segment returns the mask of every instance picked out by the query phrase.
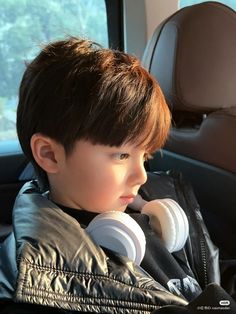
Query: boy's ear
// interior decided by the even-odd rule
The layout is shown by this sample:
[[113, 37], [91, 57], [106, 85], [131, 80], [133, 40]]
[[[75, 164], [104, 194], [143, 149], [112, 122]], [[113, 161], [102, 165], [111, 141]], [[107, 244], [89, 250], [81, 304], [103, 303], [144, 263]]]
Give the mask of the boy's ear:
[[38, 165], [48, 173], [57, 173], [59, 170], [59, 162], [61, 159], [61, 154], [63, 153], [63, 149], [62, 145], [61, 145], [51, 138], [43, 135], [44, 134], [39, 133], [35, 133], [31, 138], [31, 139], [30, 143], [33, 156]]

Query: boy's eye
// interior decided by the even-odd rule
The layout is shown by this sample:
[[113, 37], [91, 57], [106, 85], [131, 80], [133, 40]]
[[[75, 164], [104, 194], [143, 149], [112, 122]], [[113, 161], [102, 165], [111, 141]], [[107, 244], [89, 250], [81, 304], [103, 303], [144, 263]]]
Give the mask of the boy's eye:
[[116, 153], [118, 154], [114, 154], [114, 158], [118, 160], [123, 160], [128, 159], [130, 155], [127, 153]]

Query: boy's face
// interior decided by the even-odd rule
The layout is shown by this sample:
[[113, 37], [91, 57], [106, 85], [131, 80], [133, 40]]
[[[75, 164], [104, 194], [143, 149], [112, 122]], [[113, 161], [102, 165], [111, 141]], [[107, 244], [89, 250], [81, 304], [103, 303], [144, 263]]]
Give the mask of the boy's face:
[[58, 164], [58, 172], [54, 174], [49, 174], [49, 180], [51, 188], [51, 197], [53, 201], [62, 205], [75, 208], [81, 208], [90, 211], [99, 213], [111, 210], [124, 211], [129, 203], [131, 203], [139, 188], [147, 180], [144, 164], [145, 152], [142, 148], [138, 148], [129, 143], [119, 147], [112, 147], [101, 145], [94, 145], [87, 141], [80, 140], [76, 143], [73, 152], [66, 157], [64, 150], [61, 150], [61, 155]]

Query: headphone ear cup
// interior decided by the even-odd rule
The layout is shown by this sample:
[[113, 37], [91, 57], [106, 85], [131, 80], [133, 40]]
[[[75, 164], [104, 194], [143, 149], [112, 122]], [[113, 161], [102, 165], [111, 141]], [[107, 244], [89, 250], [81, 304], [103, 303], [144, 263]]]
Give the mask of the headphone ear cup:
[[111, 250], [121, 255], [126, 256], [137, 264], [139, 265], [144, 257], [146, 246], [146, 241], [145, 236], [141, 228], [136, 221], [127, 214], [122, 212], [116, 211], [110, 211], [98, 215], [90, 222], [86, 229], [86, 230], [96, 244]]
[[178, 203], [172, 199], [164, 199], [160, 201], [169, 209], [171, 213], [175, 223], [176, 233], [176, 237], [173, 249], [173, 252], [178, 251], [183, 248], [185, 244], [189, 234], [189, 225], [187, 217], [184, 211]]
[[162, 239], [165, 245], [169, 252], [173, 252], [178, 251], [183, 248], [187, 239], [189, 232], [189, 226], [187, 217], [185, 213], [178, 203], [171, 199], [160, 199], [151, 201], [144, 205], [142, 213], [152, 215], [158, 219], [160, 226]]

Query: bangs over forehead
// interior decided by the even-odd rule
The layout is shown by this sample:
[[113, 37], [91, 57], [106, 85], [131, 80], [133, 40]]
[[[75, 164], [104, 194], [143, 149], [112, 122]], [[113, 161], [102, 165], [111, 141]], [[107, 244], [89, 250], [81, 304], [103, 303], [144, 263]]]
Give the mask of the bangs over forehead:
[[[112, 146], [120, 146], [129, 142], [142, 146], [149, 152], [153, 152], [162, 147], [168, 135], [170, 124], [170, 113], [162, 92], [156, 80], [141, 66], [139, 61], [135, 58], [120, 52], [114, 53], [105, 50], [98, 53], [99, 57], [101, 61], [100, 78], [94, 90], [97, 96], [94, 102], [90, 100], [91, 106], [89, 115], [86, 122], [87, 126], [84, 130], [85, 131], [84, 138], [89, 140], [96, 144], [100, 144]], [[105, 58], [106, 62], [102, 62]]]

